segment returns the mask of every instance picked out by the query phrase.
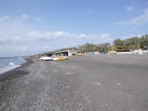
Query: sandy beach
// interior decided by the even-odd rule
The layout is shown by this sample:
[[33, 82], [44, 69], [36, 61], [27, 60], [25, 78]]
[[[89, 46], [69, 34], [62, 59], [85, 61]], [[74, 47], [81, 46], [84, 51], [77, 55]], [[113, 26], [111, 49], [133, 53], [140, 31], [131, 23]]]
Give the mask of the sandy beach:
[[53, 61], [41, 61], [35, 58], [34, 62], [30, 62], [14, 70], [7, 72], [6, 74], [0, 75], [0, 111], [148, 111], [148, 55], [115, 55], [109, 58], [108, 55], [88, 55], [86, 56], [72, 56], [69, 60], [57, 62]]

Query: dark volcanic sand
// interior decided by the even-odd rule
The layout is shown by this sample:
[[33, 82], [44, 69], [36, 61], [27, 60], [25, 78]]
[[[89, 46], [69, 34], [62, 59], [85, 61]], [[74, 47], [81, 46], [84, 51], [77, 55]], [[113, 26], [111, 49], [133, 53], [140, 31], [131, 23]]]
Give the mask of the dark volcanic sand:
[[106, 55], [91, 55], [88, 56], [71, 57], [70, 60], [58, 62], [52, 61], [43, 61], [35, 60], [35, 62], [16, 69], [7, 73], [6, 75], [0, 75], [0, 111], [148, 111], [148, 55], [115, 55], [110, 58]]

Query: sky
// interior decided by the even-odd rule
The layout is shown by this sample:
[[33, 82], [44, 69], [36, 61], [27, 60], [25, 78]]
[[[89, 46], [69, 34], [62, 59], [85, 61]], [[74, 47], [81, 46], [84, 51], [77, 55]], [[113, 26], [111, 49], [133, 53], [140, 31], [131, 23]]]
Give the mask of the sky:
[[0, 57], [7, 56], [24, 56], [29, 55], [36, 54], [61, 48], [78, 46], [83, 44], [88, 43], [98, 44], [107, 42], [112, 43], [116, 38], [125, 39], [134, 36], [140, 36], [148, 33], [148, 0], [0, 0]]

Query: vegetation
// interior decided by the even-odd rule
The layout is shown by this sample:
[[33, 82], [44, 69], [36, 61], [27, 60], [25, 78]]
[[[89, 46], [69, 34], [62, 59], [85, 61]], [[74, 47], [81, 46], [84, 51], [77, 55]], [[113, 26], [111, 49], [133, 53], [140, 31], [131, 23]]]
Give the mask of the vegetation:
[[121, 52], [128, 51], [132, 51], [137, 49], [141, 49], [146, 50], [148, 49], [148, 35], [143, 35], [142, 37], [138, 38], [137, 36], [123, 40], [118, 39], [114, 40], [113, 45], [114, 43], [114, 50], [119, 52], [123, 51]]
[[54, 53], [59, 51], [72, 50], [77, 50], [77, 51], [82, 53], [93, 52], [97, 51], [98, 52], [102, 53], [106, 53], [112, 50], [113, 49], [114, 51], [121, 52], [132, 51], [137, 49], [148, 50], [148, 35], [144, 35], [140, 37], [141, 38], [137, 37], [137, 36], [122, 40], [118, 38], [117, 39], [113, 41], [113, 48], [110, 43], [95, 44], [87, 43], [83, 45], [78, 46], [80, 47], [76, 47], [64, 48], [60, 49], [49, 52], [46, 53]]
[[95, 51], [103, 53], [107, 53], [109, 48], [110, 47], [111, 47], [110, 43], [96, 44], [98, 45], [87, 43], [84, 45], [78, 47], [80, 48], [78, 48], [80, 52], [84, 53], [85, 52], [95, 52]]

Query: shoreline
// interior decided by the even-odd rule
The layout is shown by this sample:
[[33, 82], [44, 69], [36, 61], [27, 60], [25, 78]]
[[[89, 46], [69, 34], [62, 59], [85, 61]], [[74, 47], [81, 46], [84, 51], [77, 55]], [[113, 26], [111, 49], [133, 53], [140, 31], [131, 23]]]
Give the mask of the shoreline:
[[30, 59], [28, 56], [27, 58], [23, 58], [26, 62], [19, 67], [13, 69], [8, 71], [1, 74], [0, 75], [0, 82], [2, 82], [13, 79], [18, 78], [24, 75], [27, 75], [29, 72], [27, 70], [23, 69], [30, 64], [33, 63], [33, 59]]

